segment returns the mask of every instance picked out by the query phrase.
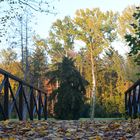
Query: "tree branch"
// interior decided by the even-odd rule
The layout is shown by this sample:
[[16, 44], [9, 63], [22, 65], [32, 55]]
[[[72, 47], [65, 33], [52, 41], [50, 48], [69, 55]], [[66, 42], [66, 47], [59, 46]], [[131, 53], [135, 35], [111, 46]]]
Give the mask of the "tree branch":
[[29, 4], [20, 0], [19, 1], [19, 3], [21, 3], [28, 6], [34, 10], [36, 11], [40, 11]]
[[40, 8], [36, 9], [36, 8], [32, 6], [28, 3], [21, 0], [19, 0], [19, 3], [21, 3], [28, 6], [29, 7], [37, 12], [41, 12], [48, 13], [56, 15], [57, 13], [52, 12], [49, 10], [43, 10]]

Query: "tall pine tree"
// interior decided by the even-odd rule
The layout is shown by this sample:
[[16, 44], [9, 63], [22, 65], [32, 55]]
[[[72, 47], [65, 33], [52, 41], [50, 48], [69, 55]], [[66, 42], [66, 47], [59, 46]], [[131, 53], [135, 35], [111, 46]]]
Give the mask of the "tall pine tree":
[[74, 60], [71, 60], [73, 59], [67, 57], [63, 57], [62, 62], [56, 64], [56, 70], [48, 72], [48, 76], [50, 76], [52, 80], [58, 80], [59, 84], [59, 87], [55, 90], [53, 92], [51, 96], [51, 99], [55, 99], [56, 101], [54, 108], [55, 112], [55, 117], [58, 119], [62, 119], [62, 120], [66, 119], [68, 120], [72, 119], [73, 120], [77, 120], [80, 116], [81, 111], [84, 104], [85, 86], [86, 86], [88, 82], [84, 79], [74, 65]]

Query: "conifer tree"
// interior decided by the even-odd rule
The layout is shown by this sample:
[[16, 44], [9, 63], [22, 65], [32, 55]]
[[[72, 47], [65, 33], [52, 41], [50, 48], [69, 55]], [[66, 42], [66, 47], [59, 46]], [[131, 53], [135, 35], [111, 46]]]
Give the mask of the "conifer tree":
[[63, 57], [62, 62], [56, 64], [56, 70], [48, 72], [48, 74], [47, 75], [51, 77], [51, 81], [50, 82], [58, 80], [59, 84], [58, 88], [55, 90], [53, 92], [50, 98], [56, 100], [55, 107], [54, 105], [55, 116], [58, 120], [59, 119], [65, 120], [63, 119], [71, 120], [69, 119], [75, 120], [79, 119], [82, 108], [84, 104], [85, 87], [88, 83], [81, 75], [74, 65], [74, 60], [71, 60], [73, 59], [67, 57]]

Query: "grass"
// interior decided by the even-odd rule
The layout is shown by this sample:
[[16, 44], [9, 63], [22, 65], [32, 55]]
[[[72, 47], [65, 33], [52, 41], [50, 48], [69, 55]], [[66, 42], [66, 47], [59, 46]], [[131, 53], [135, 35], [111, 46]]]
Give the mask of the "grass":
[[[125, 118], [95, 118], [95, 121], [99, 121], [112, 120], [125, 120]], [[81, 122], [82, 121], [90, 120], [90, 118], [80, 118]]]
[[[115, 120], [113, 121], [117, 120], [115, 121], [120, 120], [125, 120], [125, 118], [95, 118], [95, 121], [112, 121]], [[89, 118], [81, 118], [78, 120], [83, 121], [89, 121], [91, 119]], [[13, 118], [8, 120], [12, 121], [19, 121], [19, 119], [17, 118]], [[46, 119], [49, 121], [53, 121], [57, 119], [51, 118]], [[39, 119], [35, 118], [34, 121], [37, 121]], [[27, 120], [30, 121], [30, 119]], [[43, 120], [45, 119], [40, 119]]]

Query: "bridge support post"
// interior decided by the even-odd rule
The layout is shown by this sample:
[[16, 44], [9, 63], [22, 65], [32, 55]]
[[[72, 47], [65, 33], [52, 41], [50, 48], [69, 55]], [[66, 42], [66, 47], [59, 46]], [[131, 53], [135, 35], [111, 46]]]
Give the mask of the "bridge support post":
[[39, 107], [38, 110], [38, 120], [41, 120], [41, 92], [40, 91], [38, 92], [39, 96], [38, 107]]
[[133, 117], [134, 119], [137, 118], [137, 108], [136, 95], [136, 87], [133, 91], [133, 104], [132, 102], [133, 106], [133, 111], [134, 109], [133, 113], [134, 111]]
[[33, 89], [31, 89], [30, 98], [30, 119], [33, 120], [34, 107], [34, 100], [33, 97], [34, 99], [33, 93]]
[[44, 117], [46, 121], [47, 119], [47, 95], [45, 93], [44, 105]]
[[127, 116], [128, 115], [128, 111], [127, 107], [128, 105], [127, 100], [128, 96], [127, 98], [128, 94], [127, 96], [128, 93], [125, 93], [125, 118], [127, 119], [126, 115]]
[[4, 117], [5, 120], [9, 119], [9, 91], [8, 86], [9, 88], [9, 82], [8, 84], [9, 81], [7, 76], [4, 76], [5, 80], [4, 89], [4, 105], [5, 119]]
[[21, 86], [19, 94], [19, 110], [20, 116], [19, 120], [23, 120], [23, 86], [20, 82]]

